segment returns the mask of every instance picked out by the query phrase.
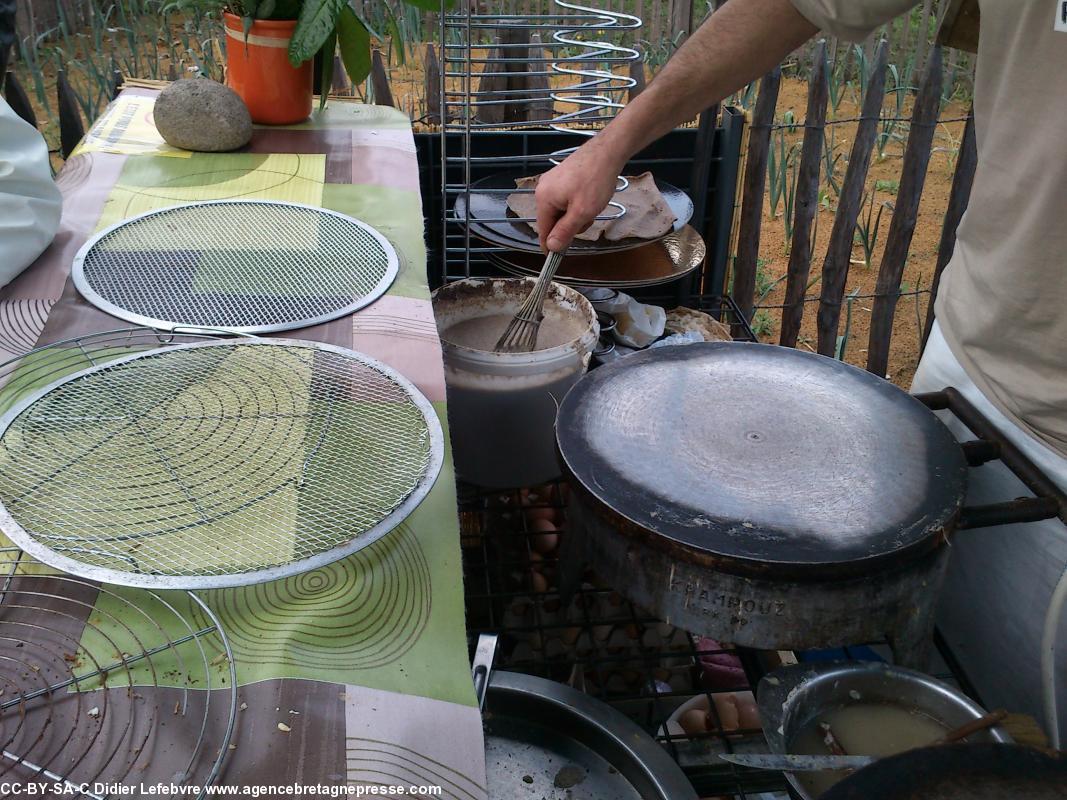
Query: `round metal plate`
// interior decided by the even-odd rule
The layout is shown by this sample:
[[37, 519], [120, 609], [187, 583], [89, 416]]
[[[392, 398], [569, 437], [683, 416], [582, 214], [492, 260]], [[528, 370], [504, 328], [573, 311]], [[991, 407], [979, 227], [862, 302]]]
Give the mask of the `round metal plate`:
[[366, 224], [336, 212], [293, 203], [226, 200], [179, 205], [138, 215], [105, 229], [84, 245], [73, 260], [72, 277], [76, 287], [89, 302], [120, 319], [165, 330], [183, 329], [245, 333], [268, 333], [302, 328], [347, 315], [373, 302], [389, 288], [399, 271], [396, 251], [384, 236]]
[[[515, 180], [524, 176], [521, 172], [512, 171], [495, 174], [474, 182], [470, 188], [470, 233], [496, 245], [524, 252], [539, 254], [541, 250], [536, 230], [525, 222], [500, 221], [492, 222], [485, 220], [500, 220], [506, 217], [516, 217], [507, 207], [507, 195], [516, 190]], [[656, 184], [675, 217], [674, 232], [679, 231], [687, 225], [692, 216], [694, 208], [692, 200], [682, 190], [657, 179]], [[650, 240], [630, 238], [617, 241], [602, 239], [595, 241], [573, 240], [568, 250], [569, 254], [592, 254], [618, 252], [648, 245]], [[460, 194], [455, 198], [454, 217], [463, 224], [468, 218], [466, 195]]]
[[538, 677], [503, 671], [492, 671], [485, 704], [485, 729], [488, 795], [492, 798], [567, 798], [571, 800], [696, 800], [696, 793], [675, 760], [641, 728], [606, 704], [564, 685]]
[[596, 510], [610, 517], [624, 533], [649, 540], [678, 557], [732, 571], [825, 577], [842, 572], [859, 572], [938, 546], [957, 516], [965, 492], [967, 466], [961, 448], [932, 412], [897, 387], [864, 371], [832, 359], [778, 346], [720, 342], [649, 350], [588, 373], [564, 398], [557, 420], [557, 438], [564, 468]]
[[145, 588], [218, 588], [271, 580], [317, 568], [371, 545], [399, 524], [430, 491], [442, 463], [443, 435], [434, 410], [416, 388], [395, 371], [361, 354], [328, 345], [283, 339], [212, 341], [162, 348], [127, 356], [70, 375], [25, 398], [0, 419], [0, 528], [19, 546], [43, 562], [78, 576]]
[[[558, 282], [573, 286], [608, 286], [614, 288], [639, 288], [671, 282], [689, 274], [703, 263], [707, 248], [701, 236], [688, 224], [679, 231], [670, 233], [659, 241], [640, 247], [613, 254], [579, 255], [565, 257], [554, 279]], [[488, 253], [488, 259], [507, 272], [523, 277], [537, 277], [543, 264], [543, 255], [515, 251], [504, 253]]]

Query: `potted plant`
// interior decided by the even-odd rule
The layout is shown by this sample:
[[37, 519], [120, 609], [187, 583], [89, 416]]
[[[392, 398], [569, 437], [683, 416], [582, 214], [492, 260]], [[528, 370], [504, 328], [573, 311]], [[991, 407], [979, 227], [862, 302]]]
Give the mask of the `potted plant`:
[[[313, 89], [313, 63], [317, 54], [321, 54], [321, 94], [320, 107], [324, 106], [333, 75], [334, 55], [339, 48], [345, 70], [354, 84], [361, 83], [369, 75], [371, 64], [369, 28], [346, 0], [225, 0], [222, 10], [227, 37], [227, 61], [226, 82], [247, 103], [253, 122], [268, 124], [291, 124], [305, 119], [311, 113]], [[167, 7], [185, 10], [193, 6], [213, 5], [216, 0], [175, 0]], [[403, 0], [408, 4], [424, 10], [435, 11], [440, 9], [440, 0]]]
[[305, 119], [312, 109], [313, 63], [316, 53], [322, 51], [323, 87], [329, 87], [336, 48], [339, 42], [344, 64], [354, 82], [362, 81], [370, 70], [369, 35], [365, 26], [345, 0], [234, 0], [225, 7], [223, 15], [227, 38], [227, 64], [226, 83], [240, 95], [248, 107], [254, 122], [270, 124], [291, 124]]

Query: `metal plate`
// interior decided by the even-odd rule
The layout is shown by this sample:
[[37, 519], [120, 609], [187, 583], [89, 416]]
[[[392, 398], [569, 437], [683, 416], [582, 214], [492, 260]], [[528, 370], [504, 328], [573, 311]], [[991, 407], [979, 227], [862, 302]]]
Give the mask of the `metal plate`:
[[510, 672], [492, 671], [485, 707], [485, 731], [488, 796], [492, 798], [583, 800], [696, 800], [697, 795], [682, 771], [661, 746], [626, 717], [605, 704], [564, 685], [540, 678]]
[[888, 382], [836, 360], [778, 346], [719, 342], [650, 350], [590, 372], [564, 398], [557, 421], [557, 437], [565, 472], [575, 479], [579, 493], [616, 522], [619, 532], [644, 540], [678, 558], [725, 571], [744, 571], [770, 577], [779, 572], [819, 579], [844, 572], [865, 574], [898, 559], [915, 557], [940, 545], [957, 516], [965, 490], [967, 466], [962, 451], [945, 426], [925, 406]]
[[1056, 757], [1022, 745], [979, 743], [969, 743], [920, 748], [886, 758], [860, 770], [828, 790], [820, 800], [1064, 800], [1067, 796], [1067, 756]]
[[[680, 230], [668, 234], [657, 242], [617, 253], [607, 254], [573, 255], [565, 257], [554, 280], [568, 285], [588, 287], [603, 286], [622, 289], [652, 286], [670, 282], [690, 274], [703, 263], [706, 253], [705, 243], [695, 229], [687, 225]], [[488, 259], [506, 272], [521, 277], [537, 277], [543, 262], [543, 256], [518, 251], [503, 253], [487, 253]]]
[[[495, 174], [477, 181], [470, 186], [470, 233], [494, 244], [514, 250], [532, 253], [541, 253], [539, 240], [534, 228], [526, 222], [498, 221], [507, 217], [518, 219], [506, 206], [507, 195], [516, 190], [515, 180], [525, 176], [522, 172], [510, 171]], [[692, 200], [678, 188], [657, 179], [656, 184], [675, 217], [674, 231], [680, 231], [691, 219], [694, 208]], [[629, 238], [617, 241], [602, 239], [592, 242], [579, 239], [574, 239], [568, 251], [572, 254], [589, 254], [619, 252], [649, 244], [649, 240]], [[455, 197], [454, 216], [462, 225], [467, 219], [467, 199], [463, 193]]]
[[299, 204], [264, 201], [215, 201], [182, 205], [145, 213], [111, 226], [92, 238], [76, 255], [71, 272], [76, 287], [91, 304], [121, 319], [165, 330], [177, 329], [261, 333], [298, 329], [341, 317], [372, 303], [387, 290], [399, 272], [396, 250], [380, 233], [360, 221], [338, 213]]
[[19, 546], [42, 561], [70, 573], [119, 584], [152, 588], [212, 588], [259, 583], [319, 567], [362, 549], [388, 533], [414, 509], [432, 487], [442, 463], [443, 436], [430, 403], [401, 375], [364, 355], [328, 345], [281, 339], [212, 341], [168, 347], [124, 357], [72, 374], [23, 399], [0, 419], [0, 528]]

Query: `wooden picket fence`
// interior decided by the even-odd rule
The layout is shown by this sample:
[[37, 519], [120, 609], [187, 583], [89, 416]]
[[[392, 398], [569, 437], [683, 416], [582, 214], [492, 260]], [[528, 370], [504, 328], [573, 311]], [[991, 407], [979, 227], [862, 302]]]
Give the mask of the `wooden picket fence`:
[[[914, 102], [897, 195], [874, 290], [866, 368], [883, 377], [887, 372], [895, 311], [901, 292], [901, 280], [915, 229], [941, 103], [944, 70], [942, 50], [936, 46], [931, 49]], [[834, 357], [855, 233], [882, 111], [888, 45], [884, 40], [878, 47], [841, 191], [827, 250], [821, 262], [821, 289], [817, 309], [817, 352]], [[805, 294], [813, 264], [812, 226], [817, 210], [828, 96], [828, 65], [825, 45], [819, 46], [809, 84], [807, 108], [795, 196], [794, 213], [779, 344], [795, 347], [808, 300]], [[756, 270], [759, 255], [768, 159], [781, 75], [778, 69], [762, 79], [749, 130], [731, 296], [741, 311], [750, 320], [755, 310]], [[977, 158], [972, 114], [968, 117], [956, 165], [947, 211], [943, 222], [931, 300], [954, 246], [956, 230], [969, 198]], [[933, 311], [929, 304], [921, 342], [928, 337]]]

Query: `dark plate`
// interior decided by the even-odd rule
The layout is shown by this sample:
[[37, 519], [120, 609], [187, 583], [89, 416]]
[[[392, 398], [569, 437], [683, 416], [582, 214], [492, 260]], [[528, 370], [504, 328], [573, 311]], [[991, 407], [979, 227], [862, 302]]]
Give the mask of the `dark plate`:
[[1054, 757], [1021, 745], [974, 743], [921, 748], [883, 759], [854, 773], [822, 794], [822, 800], [1067, 800], [1067, 759]]
[[[528, 223], [507, 221], [490, 222], [484, 221], [509, 217], [517, 219], [507, 208], [506, 197], [516, 189], [515, 180], [525, 176], [521, 171], [509, 171], [495, 174], [477, 181], [470, 186], [470, 229], [472, 234], [501, 247], [532, 253], [541, 253], [536, 231]], [[657, 179], [656, 184], [676, 218], [673, 230], [678, 231], [687, 225], [693, 214], [693, 203], [685, 193], [673, 186]], [[569, 253], [605, 253], [622, 251], [646, 245], [655, 240], [629, 238], [617, 241], [599, 240], [592, 242], [576, 239], [572, 243]], [[462, 223], [467, 217], [466, 195], [461, 194], [455, 198], [454, 212], [456, 219]]]
[[645, 351], [588, 373], [566, 395], [557, 417], [557, 438], [564, 471], [575, 480], [579, 493], [616, 524], [618, 531], [680, 554], [713, 561], [728, 572], [732, 561], [744, 573], [804, 575], [816, 580], [827, 572], [866, 574], [877, 566], [932, 550], [943, 541], [958, 514], [965, 491], [967, 467], [961, 448], [938, 418], [920, 402], [883, 379], [833, 359], [778, 346], [740, 343], [707, 343]]

